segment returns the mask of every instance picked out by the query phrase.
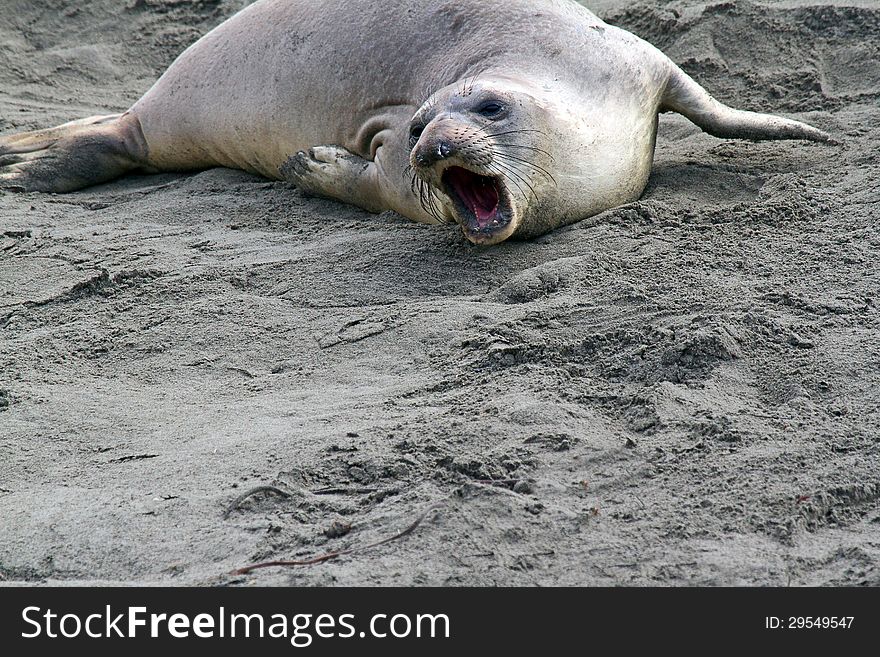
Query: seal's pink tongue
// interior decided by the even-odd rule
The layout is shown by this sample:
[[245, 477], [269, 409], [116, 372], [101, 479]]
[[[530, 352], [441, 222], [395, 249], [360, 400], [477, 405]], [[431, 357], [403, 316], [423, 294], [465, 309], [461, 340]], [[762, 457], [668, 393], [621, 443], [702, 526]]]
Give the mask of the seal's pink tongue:
[[499, 194], [493, 178], [479, 175], [460, 167], [449, 167], [444, 176], [447, 182], [464, 203], [470, 208], [477, 220], [477, 224], [481, 228], [486, 227], [497, 215], [499, 200]]

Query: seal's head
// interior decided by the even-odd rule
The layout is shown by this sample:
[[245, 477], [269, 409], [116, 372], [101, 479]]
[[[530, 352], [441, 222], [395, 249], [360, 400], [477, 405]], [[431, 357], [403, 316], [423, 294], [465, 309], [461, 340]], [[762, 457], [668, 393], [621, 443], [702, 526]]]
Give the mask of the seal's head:
[[461, 82], [441, 89], [420, 107], [410, 122], [410, 160], [413, 188], [424, 208], [440, 220], [458, 222], [466, 238], [476, 244], [489, 245], [498, 243], [520, 231], [522, 227], [541, 222], [539, 215], [549, 198], [553, 197], [557, 184], [552, 173], [554, 157], [547, 132], [547, 108], [538, 91], [522, 80], [499, 76], [482, 76], [473, 80]]

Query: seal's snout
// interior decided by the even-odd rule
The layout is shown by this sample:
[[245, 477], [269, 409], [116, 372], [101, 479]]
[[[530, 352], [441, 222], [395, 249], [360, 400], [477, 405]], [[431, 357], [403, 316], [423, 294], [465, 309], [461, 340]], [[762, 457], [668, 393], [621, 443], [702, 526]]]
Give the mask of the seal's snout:
[[451, 157], [455, 151], [454, 147], [447, 141], [440, 139], [424, 143], [420, 142], [416, 146], [413, 154], [414, 158], [419, 165], [423, 167], [428, 167], [440, 161]]

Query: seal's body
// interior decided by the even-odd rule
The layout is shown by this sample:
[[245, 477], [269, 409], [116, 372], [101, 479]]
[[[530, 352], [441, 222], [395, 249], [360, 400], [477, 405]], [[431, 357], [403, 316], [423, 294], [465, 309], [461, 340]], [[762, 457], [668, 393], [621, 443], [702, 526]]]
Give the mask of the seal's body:
[[294, 182], [306, 191], [335, 198], [377, 212], [391, 209], [420, 222], [458, 222], [470, 241], [491, 245], [514, 235], [534, 235], [639, 198], [647, 181], [653, 156], [658, 111], [678, 111], [716, 136], [774, 139], [797, 138], [832, 141], [824, 132], [793, 120], [730, 109], [712, 98], [657, 49], [626, 31], [608, 25], [571, 0], [326, 0], [259, 0], [223, 23], [185, 51], [147, 93], [125, 114], [85, 119], [54, 128], [0, 138], [0, 186], [61, 193], [108, 180], [130, 171], [190, 170], [224, 165]]

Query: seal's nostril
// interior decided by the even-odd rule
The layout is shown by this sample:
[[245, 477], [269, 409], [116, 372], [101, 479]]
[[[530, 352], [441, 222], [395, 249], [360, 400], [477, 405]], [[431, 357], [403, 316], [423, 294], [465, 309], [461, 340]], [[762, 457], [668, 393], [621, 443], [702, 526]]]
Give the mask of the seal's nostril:
[[446, 142], [442, 141], [438, 143], [437, 150], [438, 157], [442, 159], [448, 157], [452, 151], [451, 145]]

